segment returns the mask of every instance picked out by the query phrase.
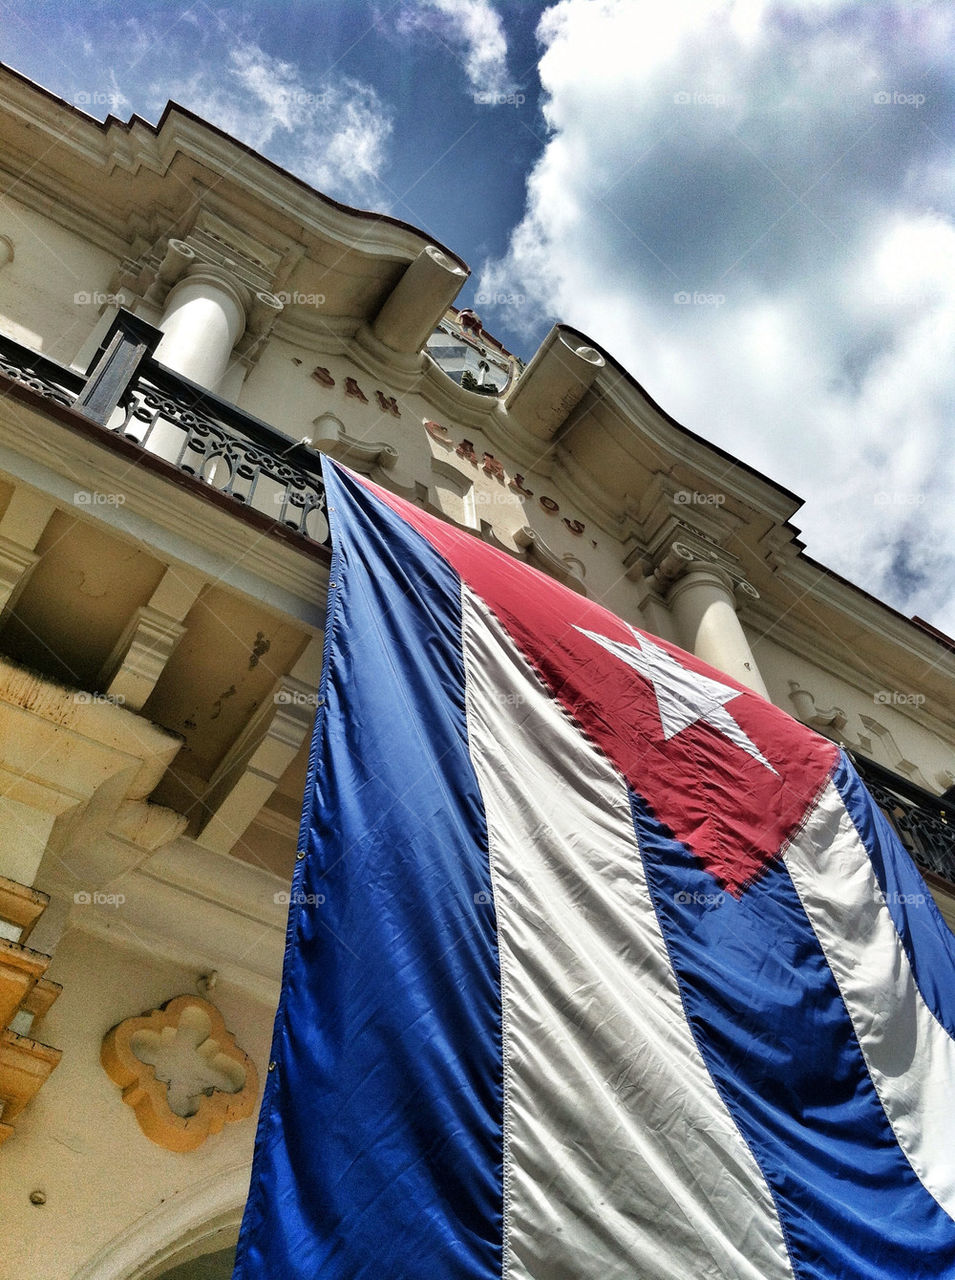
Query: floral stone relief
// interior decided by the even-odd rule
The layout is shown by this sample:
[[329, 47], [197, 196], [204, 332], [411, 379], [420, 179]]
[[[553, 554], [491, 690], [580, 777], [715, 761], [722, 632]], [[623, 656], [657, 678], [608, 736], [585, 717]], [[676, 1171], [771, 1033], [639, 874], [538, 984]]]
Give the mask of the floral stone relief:
[[236, 1044], [216, 1007], [200, 997], [183, 995], [142, 1016], [129, 1018], [113, 1027], [102, 1040], [101, 1063], [112, 1080], [121, 1087], [123, 1100], [131, 1106], [144, 1133], [156, 1144], [177, 1152], [193, 1151], [209, 1136], [222, 1130], [224, 1124], [251, 1116], [258, 1096], [258, 1079], [254, 1064]]

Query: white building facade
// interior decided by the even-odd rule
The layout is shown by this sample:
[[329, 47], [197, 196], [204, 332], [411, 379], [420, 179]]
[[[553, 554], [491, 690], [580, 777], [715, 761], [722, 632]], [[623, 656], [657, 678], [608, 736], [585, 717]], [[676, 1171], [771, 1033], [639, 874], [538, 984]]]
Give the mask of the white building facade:
[[0, 969], [0, 1154], [1, 1280], [27, 1274], [50, 1280], [210, 1280], [227, 1275], [244, 1201], [282, 963], [288, 896], [320, 665], [329, 554], [319, 454], [324, 452], [711, 663], [853, 751], [951, 920], [955, 918], [955, 808], [941, 796], [955, 784], [955, 645], [929, 627], [906, 619], [805, 556], [793, 523], [799, 499], [674, 422], [609, 354], [574, 329], [557, 325], [525, 367], [453, 308], [468, 268], [413, 227], [335, 204], [181, 108], [169, 107], [158, 125], [95, 121], [6, 69], [0, 72]]

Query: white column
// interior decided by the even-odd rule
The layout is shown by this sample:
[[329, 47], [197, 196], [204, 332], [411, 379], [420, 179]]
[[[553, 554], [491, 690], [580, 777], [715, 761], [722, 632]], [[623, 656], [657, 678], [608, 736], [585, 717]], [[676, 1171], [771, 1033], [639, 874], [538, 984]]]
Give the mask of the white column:
[[169, 292], [160, 325], [164, 335], [155, 353], [156, 359], [165, 366], [213, 391], [217, 390], [228, 368], [234, 345], [244, 333], [247, 319], [245, 301], [239, 289], [231, 283], [224, 272], [202, 265], [191, 269]]
[[768, 692], [737, 614], [732, 579], [716, 566], [711, 567], [694, 560], [669, 590], [668, 603], [676, 623], [681, 644], [701, 659], [768, 699]]

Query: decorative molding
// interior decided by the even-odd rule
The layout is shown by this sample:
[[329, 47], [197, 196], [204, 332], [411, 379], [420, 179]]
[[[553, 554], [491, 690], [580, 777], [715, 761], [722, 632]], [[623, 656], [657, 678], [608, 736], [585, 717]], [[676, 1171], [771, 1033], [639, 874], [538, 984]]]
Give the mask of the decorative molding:
[[0, 939], [0, 1144], [14, 1134], [12, 1122], [42, 1087], [61, 1059], [62, 1051], [40, 1043], [28, 1036], [60, 995], [62, 987], [44, 976], [51, 957], [25, 947], [25, 940], [49, 902], [49, 896], [0, 876], [0, 921], [3, 927]]
[[61, 1060], [62, 1051], [43, 1044], [7, 1028], [0, 1031], [0, 1099], [3, 1119], [0, 1123], [0, 1142], [7, 1140], [14, 1132], [11, 1122], [37, 1094]]
[[0, 614], [13, 608], [40, 556], [33, 551], [26, 549], [7, 538], [0, 536]]
[[[0, 1143], [12, 1136], [13, 1126], [9, 1123], [35, 1095], [60, 1060], [61, 1051], [39, 1043], [29, 1037], [61, 993], [62, 987], [44, 976], [51, 957], [27, 948], [23, 942], [49, 901], [48, 896], [6, 879], [0, 880], [0, 1026], [10, 1031], [0, 1043]], [[19, 934], [18, 940], [8, 935]]]
[[48, 851], [53, 861], [71, 852], [74, 868], [84, 863], [96, 846], [96, 838], [111, 825], [124, 801], [136, 807], [156, 786], [180, 748], [182, 739], [107, 700], [64, 688], [0, 659], [0, 774], [4, 781], [5, 822], [0, 824], [0, 865], [15, 880], [32, 884]]
[[[245, 320], [243, 329], [234, 346], [233, 354], [247, 369], [253, 366], [264, 350], [265, 341], [284, 308], [283, 300], [273, 291], [288, 272], [282, 270], [285, 255], [235, 227], [223, 217], [200, 205], [193, 227], [181, 237], [166, 235], [136, 259], [126, 258], [111, 280], [111, 290], [160, 310], [168, 304], [177, 287], [190, 280], [208, 277], [233, 294]], [[299, 245], [298, 258], [304, 252]]]
[[[822, 672], [836, 678], [860, 695], [867, 704], [872, 703], [873, 683], [880, 682], [884, 688], [898, 688], [912, 683], [911, 677], [905, 678], [898, 672], [890, 672], [880, 663], [879, 668], [862, 671], [846, 660], [847, 642], [841, 643], [842, 653], [837, 652], [833, 639], [840, 640], [829, 628], [817, 626], [814, 630], [792, 607], [788, 609], [768, 592], [776, 586], [775, 580], [768, 584], [767, 593], [747, 609], [747, 624], [751, 629], [754, 647], [765, 641], [800, 661], [808, 661]], [[949, 749], [955, 749], [949, 707], [930, 695], [926, 702], [917, 706], [912, 703], [893, 707], [894, 713], [903, 715], [948, 745]], [[921, 671], [931, 675], [937, 660], [937, 647], [934, 661], [929, 653], [909, 655], [922, 662]], [[863, 747], [863, 754], [870, 754], [870, 748]], [[919, 685], [923, 692], [926, 687], [924, 681]], [[782, 616], [785, 625], [779, 626]]]
[[221, 1131], [225, 1124], [247, 1118], [254, 1110], [258, 1094], [258, 1076], [253, 1062], [237, 1045], [215, 1006], [198, 996], [182, 995], [145, 1015], [124, 1020], [105, 1034], [100, 1056], [104, 1070], [122, 1090], [123, 1101], [132, 1108], [145, 1135], [156, 1144], [180, 1153], [195, 1150], [210, 1136]]
[[[288, 881], [228, 854], [216, 854], [183, 837], [116, 881], [127, 899], [122, 908], [122, 930], [116, 930], [117, 910], [95, 905], [71, 906], [69, 928], [129, 954], [132, 964], [166, 962], [198, 972], [218, 971], [220, 980], [272, 1011], [278, 1002], [288, 908], [277, 896], [288, 892]], [[61, 892], [71, 899], [68, 885]], [[250, 936], [257, 940], [250, 950]]]
[[823, 731], [831, 731], [829, 736], [839, 735], [847, 723], [847, 716], [844, 710], [835, 706], [827, 710], [816, 709], [815, 696], [809, 691], [802, 689], [798, 681], [789, 680], [790, 698], [796, 710], [796, 718], [805, 724]]
[[49, 903], [49, 896], [33, 888], [0, 876], [0, 920], [10, 927], [18, 935], [13, 940], [24, 944]]
[[674, 542], [665, 551], [653, 569], [652, 576], [660, 591], [664, 593], [678, 580], [689, 572], [691, 566], [696, 564], [698, 557], [694, 549], [681, 542]]
[[108, 694], [130, 710], [139, 711], [148, 699], [186, 629], [180, 621], [146, 604], [137, 608], [99, 676], [97, 686], [105, 688]]
[[363, 474], [369, 474], [375, 466], [390, 471], [398, 461], [398, 450], [390, 443], [383, 441], [372, 442], [358, 439], [346, 433], [343, 422], [333, 414], [326, 412], [313, 420], [314, 431], [311, 439], [307, 441], [309, 447], [346, 464]]
[[[300, 679], [290, 672], [278, 679], [272, 697], [250, 720], [219, 764], [202, 799], [203, 816], [197, 842], [206, 848], [228, 853], [265, 805], [311, 731], [314, 723], [317, 703], [317, 681]], [[314, 639], [309, 646], [320, 651], [320, 641]]]
[[[904, 777], [927, 789], [929, 785], [919, 769], [914, 763], [906, 758], [890, 730], [875, 718], [861, 712], [859, 718], [865, 728], [878, 740], [891, 768]], [[867, 739], [871, 743], [873, 739]]]
[[758, 590], [741, 575], [736, 558], [723, 550], [701, 543], [693, 544], [681, 540], [672, 542], [658, 553], [651, 577], [658, 590], [665, 595], [679, 582], [690, 574], [704, 574], [720, 584], [731, 596], [735, 607], [761, 599]]
[[[515, 543], [525, 552], [528, 563], [569, 588], [586, 597], [588, 593], [585, 585], [574, 566], [580, 562], [575, 557], [563, 558], [553, 551], [535, 530], [527, 526], [522, 526], [514, 535]], [[487, 542], [491, 540], [483, 533], [486, 527], [482, 521], [482, 534]]]
[[117, 810], [109, 829], [109, 834], [152, 853], [176, 839], [186, 830], [187, 818], [170, 808], [157, 804], [132, 800], [123, 802]]

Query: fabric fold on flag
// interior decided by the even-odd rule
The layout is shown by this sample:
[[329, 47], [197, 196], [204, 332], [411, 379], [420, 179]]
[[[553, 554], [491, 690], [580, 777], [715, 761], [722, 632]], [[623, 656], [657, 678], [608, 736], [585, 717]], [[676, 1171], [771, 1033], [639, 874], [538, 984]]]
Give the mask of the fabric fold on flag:
[[464, 532], [326, 462], [333, 555], [323, 671], [290, 912], [283, 984], [235, 1278], [304, 1280], [668, 1280], [675, 1276], [751, 1280], [955, 1277], [955, 1145], [949, 1100], [955, 1085], [955, 944], [912, 863], [838, 748], [722, 674]]

